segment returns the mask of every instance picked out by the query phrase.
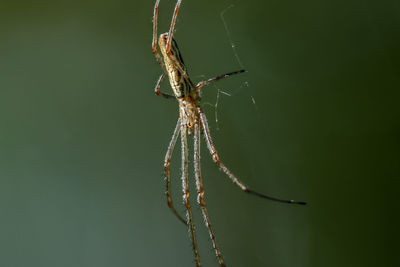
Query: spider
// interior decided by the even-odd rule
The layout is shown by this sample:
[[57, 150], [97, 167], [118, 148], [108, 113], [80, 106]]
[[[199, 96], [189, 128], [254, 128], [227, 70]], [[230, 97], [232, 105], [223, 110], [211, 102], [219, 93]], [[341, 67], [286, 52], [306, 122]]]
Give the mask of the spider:
[[[215, 235], [209, 217], [204, 196], [205, 192], [203, 188], [200, 164], [200, 134], [204, 135], [206, 144], [214, 162], [231, 180], [235, 184], [243, 191], [260, 197], [275, 201], [287, 203], [303, 205], [307, 203], [290, 200], [286, 200], [273, 197], [262, 194], [251, 189], [237, 178], [222, 162], [213, 143], [206, 117], [200, 105], [202, 87], [218, 80], [237, 74], [245, 72], [245, 70], [240, 70], [228, 73], [194, 84], [189, 77], [176, 41], [173, 37], [174, 29], [178, 13], [182, 0], [178, 0], [175, 7], [169, 32], [161, 34], [158, 38], [158, 44], [162, 58], [157, 49], [157, 21], [158, 9], [160, 0], [157, 0], [154, 7], [152, 51], [163, 70], [155, 86], [155, 93], [169, 99], [176, 99], [179, 105], [179, 117], [165, 156], [164, 165], [164, 173], [166, 180], [166, 190], [167, 202], [169, 207], [179, 220], [189, 227], [196, 266], [200, 266], [200, 262], [193, 220], [191, 205], [189, 199], [188, 164], [188, 146], [187, 135], [192, 135], [194, 140], [194, 167], [197, 195], [197, 201], [201, 208], [202, 213], [207, 228], [220, 266], [226, 266], [223, 259], [221, 251], [217, 243]], [[182, 160], [181, 162], [183, 195], [183, 201], [186, 208], [186, 221], [181, 217], [173, 206], [170, 187], [171, 180], [170, 175], [170, 164], [173, 150], [180, 134]], [[162, 82], [167, 75], [174, 95], [160, 92], [160, 87]]]

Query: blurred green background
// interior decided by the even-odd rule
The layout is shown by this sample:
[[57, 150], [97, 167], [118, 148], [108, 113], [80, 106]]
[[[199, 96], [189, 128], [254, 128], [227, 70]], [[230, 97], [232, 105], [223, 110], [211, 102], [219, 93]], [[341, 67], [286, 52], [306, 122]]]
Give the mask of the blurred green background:
[[[227, 166], [253, 189], [275, 196], [307, 201], [310, 205], [303, 207], [271, 202], [241, 193], [214, 165], [203, 142], [202, 163], [207, 203], [217, 238], [228, 266], [320, 267], [355, 266], [398, 266], [397, 204], [399, 169], [399, 89], [400, 1], [239, 1], [235, 0], [203, 1], [184, 0], [179, 16], [175, 36], [194, 82], [241, 68], [238, 58], [248, 72], [219, 82], [203, 89], [203, 106], [207, 114], [215, 144]], [[161, 71], [151, 52], [153, 1], [3, 1], [0, 11], [0, 267], [44, 267], [195, 266], [187, 230], [171, 213], [166, 204], [161, 165], [178, 116], [177, 103], [153, 95], [153, 89]], [[218, 266], [193, 193], [192, 195], [202, 266]], [[179, 211], [185, 212], [181, 202], [179, 144], [172, 165], [174, 199]], [[175, 0], [160, 0], [159, 32], [168, 31]], [[220, 15], [223, 11], [232, 43]], [[171, 91], [166, 81], [161, 90]]]

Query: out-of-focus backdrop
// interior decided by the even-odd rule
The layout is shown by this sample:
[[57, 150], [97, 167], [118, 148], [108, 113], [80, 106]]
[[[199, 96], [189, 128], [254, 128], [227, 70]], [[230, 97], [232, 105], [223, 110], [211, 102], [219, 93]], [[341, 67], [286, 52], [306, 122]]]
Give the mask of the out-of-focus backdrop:
[[[228, 266], [321, 267], [398, 266], [395, 260], [399, 248], [396, 221], [398, 188], [394, 183], [399, 177], [399, 49], [400, 5], [398, 1], [239, 1], [235, 0], [207, 1], [183, 0], [176, 27], [176, 37], [190, 74], [195, 82], [244, 67], [248, 72], [219, 82], [203, 89], [203, 106], [207, 114], [215, 144], [227, 166], [246, 183], [256, 190], [275, 196], [307, 201], [309, 206], [294, 206], [272, 202], [244, 194], [223, 175], [213, 163], [203, 142], [202, 163], [207, 203], [217, 238]], [[162, 164], [178, 115], [177, 103], [153, 95], [153, 88], [162, 70], [151, 53], [153, 1], [2, 1], [0, 11], [0, 267], [62, 267], [195, 266], [187, 230], [170, 212], [166, 203]], [[193, 191], [192, 196], [201, 259], [204, 266], [218, 266]], [[179, 150], [178, 144], [172, 165], [174, 201], [182, 214]], [[161, 0], [159, 12], [159, 30], [164, 33], [169, 27], [175, 0]], [[161, 90], [171, 91], [166, 81]]]

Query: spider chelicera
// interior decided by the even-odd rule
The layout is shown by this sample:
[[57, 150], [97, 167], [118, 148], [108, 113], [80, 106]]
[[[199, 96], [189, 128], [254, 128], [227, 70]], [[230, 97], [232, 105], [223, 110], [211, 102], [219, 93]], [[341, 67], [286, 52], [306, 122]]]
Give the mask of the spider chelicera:
[[[197, 194], [197, 201], [200, 206], [218, 261], [221, 266], [226, 266], [223, 259], [221, 251], [217, 243], [215, 235], [208, 214], [204, 197], [204, 192], [200, 164], [200, 137], [202, 133], [213, 160], [224, 173], [243, 191], [270, 200], [292, 204], [298, 204], [303, 205], [307, 203], [291, 200], [286, 200], [268, 196], [252, 190], [242, 182], [222, 163], [213, 143], [206, 117], [200, 105], [202, 87], [211, 83], [235, 74], [246, 72], [242, 70], [232, 72], [222, 75], [194, 84], [189, 77], [176, 41], [173, 37], [174, 29], [177, 16], [182, 0], [178, 0], [175, 7], [169, 32], [161, 34], [158, 38], [158, 44], [162, 57], [157, 50], [157, 22], [158, 8], [160, 0], [157, 0], [154, 7], [153, 30], [152, 51], [163, 70], [163, 72], [157, 82], [155, 89], [155, 93], [164, 97], [177, 100], [179, 104], [179, 117], [165, 156], [164, 165], [164, 172], [166, 179], [166, 184], [167, 188], [166, 193], [169, 207], [179, 220], [189, 227], [196, 265], [200, 266], [199, 256], [192, 214], [191, 205], [189, 199], [188, 166], [188, 146], [187, 135], [193, 135], [194, 143], [194, 166]], [[182, 159], [181, 164], [182, 175], [183, 199], [186, 209], [186, 220], [179, 215], [172, 203], [170, 185], [170, 170], [169, 168], [173, 150], [180, 134], [181, 138], [181, 153]], [[162, 82], [167, 75], [173, 92], [173, 96], [159, 91]]]

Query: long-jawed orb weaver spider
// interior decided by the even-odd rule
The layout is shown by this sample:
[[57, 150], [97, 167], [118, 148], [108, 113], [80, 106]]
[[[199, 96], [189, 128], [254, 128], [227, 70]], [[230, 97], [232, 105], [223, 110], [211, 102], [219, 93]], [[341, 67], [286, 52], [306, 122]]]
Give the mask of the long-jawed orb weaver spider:
[[[157, 49], [157, 22], [158, 8], [160, 0], [157, 0], [154, 7], [152, 51], [163, 70], [163, 73], [158, 80], [154, 91], [158, 95], [177, 100], [179, 104], [179, 117], [165, 156], [164, 165], [164, 172], [166, 179], [166, 191], [168, 206], [177, 217], [181, 221], [189, 227], [196, 265], [200, 266], [199, 254], [196, 239], [191, 207], [189, 199], [188, 170], [188, 151], [187, 134], [193, 135], [194, 141], [194, 166], [197, 194], [197, 201], [200, 206], [218, 261], [221, 266], [226, 266], [225, 264], [212, 227], [210, 221], [205, 202], [200, 165], [200, 135], [203, 133], [209, 151], [213, 160], [218, 166], [232, 181], [236, 185], [245, 192], [264, 198], [275, 201], [287, 203], [303, 205], [307, 203], [290, 200], [285, 200], [268, 196], [252, 190], [242, 182], [222, 163], [213, 143], [205, 114], [199, 104], [201, 97], [201, 89], [202, 87], [220, 79], [244, 72], [244, 70], [235, 71], [200, 82], [195, 85], [189, 77], [181, 55], [173, 35], [177, 16], [182, 0], [178, 0], [175, 7], [169, 32], [161, 34], [158, 38], [158, 45], [161, 51], [162, 58]], [[186, 209], [186, 221], [179, 215], [172, 203], [170, 187], [170, 170], [169, 168], [172, 155], [179, 133], [181, 137], [182, 174], [183, 198]], [[166, 75], [168, 76], [172, 90], [174, 95], [167, 94], [159, 91], [160, 86]]]

